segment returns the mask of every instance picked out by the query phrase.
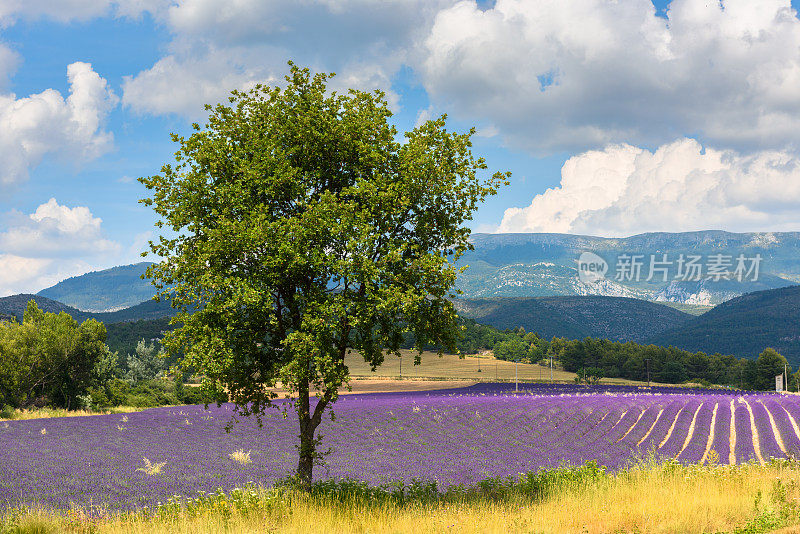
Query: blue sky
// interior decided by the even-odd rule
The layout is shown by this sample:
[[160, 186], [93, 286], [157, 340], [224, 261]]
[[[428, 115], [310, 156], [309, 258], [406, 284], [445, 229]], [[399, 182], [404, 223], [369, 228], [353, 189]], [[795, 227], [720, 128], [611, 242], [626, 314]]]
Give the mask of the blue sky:
[[169, 132], [187, 132], [190, 122], [203, 119], [202, 103], [216, 103], [233, 89], [282, 79], [288, 59], [318, 70], [336, 71], [339, 86], [387, 90], [400, 131], [446, 111], [456, 130], [476, 126], [475, 152], [486, 157], [492, 170], [512, 170], [512, 183], [479, 209], [471, 228], [476, 231], [536, 231], [626, 235], [649, 231], [683, 231], [713, 228], [735, 231], [800, 231], [800, 25], [796, 2], [785, 0], [664, 1], [626, 0], [449, 1], [445, 0], [323, 0], [301, 3], [284, 0], [73, 0], [50, 3], [0, 0], [0, 295], [39, 290], [67, 276], [134, 261], [153, 232], [154, 215], [137, 202], [147, 191], [134, 179], [155, 173], [173, 156]]

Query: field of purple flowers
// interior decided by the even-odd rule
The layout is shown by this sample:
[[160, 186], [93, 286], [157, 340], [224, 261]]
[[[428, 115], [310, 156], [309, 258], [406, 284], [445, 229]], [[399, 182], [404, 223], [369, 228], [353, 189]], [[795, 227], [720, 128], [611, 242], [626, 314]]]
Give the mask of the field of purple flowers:
[[[593, 460], [615, 470], [650, 454], [689, 463], [716, 461], [721, 463], [762, 462], [772, 457], [800, 456], [800, 397], [765, 394], [659, 388], [644, 390], [629, 387], [527, 386], [517, 395], [509, 384], [480, 384], [471, 388], [425, 392], [342, 396], [335, 406], [336, 420], [327, 419], [320, 427], [324, 449], [332, 451], [315, 471], [315, 478], [354, 478], [376, 484], [416, 479], [434, 481], [442, 488], [453, 485], [471, 486], [482, 480]], [[0, 422], [0, 506], [34, 502], [51, 507], [106, 505], [117, 510], [150, 506], [173, 495], [187, 495], [254, 484], [267, 485], [292, 474], [296, 464], [297, 420], [291, 411], [286, 418], [278, 411], [267, 414], [262, 429], [252, 420], [240, 420], [228, 434], [224, 428], [232, 416], [231, 406], [203, 410], [203, 406], [152, 409], [132, 414]]]

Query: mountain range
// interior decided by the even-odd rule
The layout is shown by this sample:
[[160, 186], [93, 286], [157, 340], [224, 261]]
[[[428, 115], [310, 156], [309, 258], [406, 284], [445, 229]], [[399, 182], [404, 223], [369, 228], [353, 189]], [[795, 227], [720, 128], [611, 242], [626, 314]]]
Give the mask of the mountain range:
[[[459, 259], [458, 266], [469, 266], [457, 279], [457, 288], [462, 291], [461, 298], [522, 297], [584, 295], [613, 296], [679, 304], [712, 306], [747, 293], [800, 284], [800, 233], [733, 233], [717, 231], [678, 233], [651, 233], [623, 238], [607, 238], [566, 234], [475, 234], [470, 238], [474, 248]], [[150, 281], [142, 278], [150, 263], [144, 262], [86, 274], [63, 281], [37, 294], [88, 312], [110, 312], [133, 306], [152, 297], [154, 289]], [[588, 252], [608, 270], [595, 280], [587, 280], [579, 275], [579, 259]], [[736, 272], [740, 256], [748, 270], [758, 261], [755, 272]], [[686, 265], [692, 257], [698, 270], [691, 270]], [[715, 260], [718, 264], [716, 274], [712, 272]]]
[[[475, 249], [464, 254], [457, 264], [469, 266], [456, 282], [464, 298], [553, 296], [558, 295], [595, 295], [629, 297], [646, 300], [703, 305], [715, 305], [746, 293], [789, 286], [800, 282], [800, 233], [732, 233], [720, 231], [702, 231], [678, 233], [649, 233], [623, 238], [608, 238], [562, 234], [475, 234], [470, 238]], [[594, 257], [596, 266], [607, 269], [593, 281], [579, 278], [579, 260], [586, 253]], [[694, 258], [693, 269], [686, 265]]]
[[[454, 301], [460, 314], [499, 329], [523, 327], [548, 339], [554, 336], [572, 338], [594, 337], [678, 347], [693, 351], [717, 352], [752, 358], [769, 345], [777, 349], [793, 362], [800, 363], [800, 268], [800, 233], [760, 233], [738, 234], [712, 231], [674, 234], [658, 233], [616, 239], [560, 234], [475, 234], [472, 239], [475, 249], [462, 256], [458, 264], [470, 266], [456, 281], [463, 294]], [[109, 335], [134, 339], [143, 332], [156, 337], [175, 312], [165, 303], [152, 302], [153, 286], [141, 278], [150, 263], [138, 263], [67, 279], [34, 295], [17, 295], [0, 298], [0, 318], [11, 315], [20, 319], [29, 299], [35, 299], [42, 310], [56, 312], [65, 311], [80, 321], [93, 317], [109, 325]], [[680, 256], [702, 258], [747, 256], [761, 258], [757, 279], [736, 280], [733, 276], [695, 280], [669, 280], [678, 274]], [[614, 277], [614, 270], [626, 258], [649, 255], [674, 263], [662, 269], [658, 277]], [[593, 279], [578, 274], [585, 266], [577, 261], [588, 253], [602, 274]]]

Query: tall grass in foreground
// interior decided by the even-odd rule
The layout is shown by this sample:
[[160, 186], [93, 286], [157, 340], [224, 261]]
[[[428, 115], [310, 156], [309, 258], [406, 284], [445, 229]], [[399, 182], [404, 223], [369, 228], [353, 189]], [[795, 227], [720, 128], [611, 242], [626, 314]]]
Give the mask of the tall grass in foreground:
[[0, 407], [0, 421], [15, 420], [24, 420], [44, 418], [75, 417], [124, 413], [132, 413], [145, 409], [129, 406], [111, 407], [102, 411], [74, 410], [69, 410], [61, 408], [49, 408], [15, 409], [7, 406], [5, 407]]
[[674, 462], [642, 464], [614, 475], [594, 466], [547, 471], [515, 480], [489, 480], [479, 487], [438, 493], [434, 485], [422, 484], [375, 489], [356, 482], [319, 483], [310, 495], [289, 488], [236, 490], [228, 494], [220, 492], [188, 500], [174, 500], [149, 513], [109, 514], [98, 512], [69, 511], [61, 515], [30, 509], [7, 512], [0, 522], [1, 533], [87, 532], [117, 534], [136, 533], [277, 532], [282, 533], [387, 532], [455, 532], [478, 533], [533, 532], [551, 533], [662, 532], [718, 532], [755, 533], [784, 529], [791, 533], [800, 523], [800, 463], [790, 461], [775, 461], [763, 467], [753, 464], [734, 467], [714, 465], [684, 467]]

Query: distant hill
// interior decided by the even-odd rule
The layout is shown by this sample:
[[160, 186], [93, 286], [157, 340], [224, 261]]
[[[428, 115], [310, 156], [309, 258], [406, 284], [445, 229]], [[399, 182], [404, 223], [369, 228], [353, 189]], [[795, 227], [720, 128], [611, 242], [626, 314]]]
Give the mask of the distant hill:
[[660, 345], [670, 345], [690, 351], [718, 352], [742, 357], [755, 358], [765, 347], [772, 347], [785, 356], [795, 367], [800, 361], [800, 286], [789, 287], [752, 293], [727, 301], [684, 325], [653, 336], [649, 342]]
[[170, 307], [169, 302], [158, 302], [149, 300], [128, 308], [112, 312], [89, 314], [94, 318], [107, 324], [119, 323], [143, 320], [159, 319], [165, 317], [169, 318], [175, 316], [177, 311]]
[[661, 304], [630, 298], [595, 296], [572, 296], [566, 297], [467, 299], [459, 299], [453, 302], [460, 314], [501, 330], [522, 326], [526, 331], [535, 332], [548, 339], [554, 336], [575, 339], [595, 337], [619, 341], [643, 341], [657, 334], [686, 324], [693, 319], [691, 315]]
[[[650, 300], [703, 305], [714, 305], [746, 293], [788, 286], [800, 282], [800, 233], [734, 233], [719, 231], [701, 231], [678, 233], [649, 233], [623, 238], [609, 238], [549, 233], [477, 234], [470, 237], [475, 249], [464, 254], [457, 264], [470, 266], [458, 279], [457, 287], [463, 291], [464, 298], [553, 296], [558, 295], [594, 295], [628, 297]], [[710, 261], [718, 255], [734, 264], [722, 270], [735, 271], [735, 258], [741, 255], [745, 258], [761, 257], [758, 276], [716, 280], [708, 278]], [[578, 277], [577, 261], [583, 252], [595, 254], [607, 264], [608, 271], [602, 279], [594, 282], [581, 281]], [[682, 254], [685, 260], [691, 256], [699, 256], [703, 271], [697, 280], [679, 280], [678, 261]], [[639, 257], [641, 274], [638, 280], [614, 276], [621, 273], [617, 268], [626, 255]], [[667, 260], [666, 273], [658, 272], [648, 281], [651, 257], [658, 261]]]
[[65, 312], [71, 315], [75, 319], [81, 322], [91, 315], [77, 309], [54, 300], [41, 296], [29, 294], [19, 294], [0, 298], [0, 313], [14, 317], [19, 321], [21, 321], [29, 300], [35, 300], [39, 308], [44, 312], [55, 313]]
[[0, 298], [0, 314], [10, 315], [21, 321], [29, 300], [35, 300], [39, 308], [46, 312], [56, 313], [65, 312], [72, 316], [76, 321], [81, 322], [90, 318], [109, 324], [136, 321], [146, 319], [155, 319], [175, 316], [175, 311], [166, 302], [147, 301], [128, 308], [113, 312], [97, 313], [85, 312], [57, 301], [38, 295], [21, 294]]
[[67, 279], [49, 288], [40, 291], [38, 295], [63, 303], [83, 311], [94, 312], [105, 312], [121, 310], [151, 299], [155, 293], [155, 289], [149, 281], [140, 279], [151, 262], [143, 262], [135, 264], [111, 268], [106, 270], [98, 271]]

